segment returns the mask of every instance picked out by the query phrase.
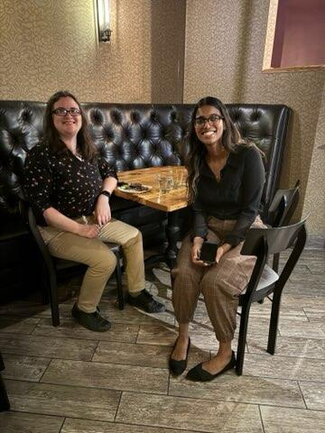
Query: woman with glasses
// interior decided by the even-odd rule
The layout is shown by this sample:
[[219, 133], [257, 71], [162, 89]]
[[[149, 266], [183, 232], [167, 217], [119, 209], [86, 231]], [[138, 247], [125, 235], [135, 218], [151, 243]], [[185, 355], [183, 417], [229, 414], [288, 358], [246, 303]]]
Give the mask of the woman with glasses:
[[[189, 151], [187, 164], [188, 174], [189, 197], [194, 213], [192, 233], [186, 237], [178, 254], [176, 268], [172, 270], [173, 282], [173, 302], [176, 318], [179, 324], [179, 334], [169, 359], [169, 368], [173, 375], [181, 375], [186, 368], [190, 345], [189, 326], [194, 314], [200, 293], [202, 294], [212, 326], [219, 344], [216, 356], [192, 368], [187, 374], [187, 378], [194, 381], [209, 381], [235, 366], [235, 356], [231, 346], [235, 331], [238, 296], [245, 287], [255, 262], [255, 258], [248, 256], [241, 256], [240, 251], [247, 232], [250, 227], [265, 227], [258, 215], [265, 177], [261, 153], [256, 146], [243, 140], [231, 119], [227, 109], [221, 101], [212, 97], [207, 97], [200, 100], [194, 109], [189, 140]], [[206, 240], [217, 243], [211, 262], [207, 262], [203, 256], [203, 245]]]
[[107, 331], [111, 326], [110, 322], [99, 314], [98, 305], [107, 281], [115, 269], [117, 259], [104, 242], [113, 242], [122, 245], [125, 261], [130, 303], [150, 313], [164, 311], [165, 307], [154, 299], [144, 288], [145, 284], [142, 236], [136, 228], [112, 218], [109, 200], [117, 182], [116, 171], [100, 158], [96, 149], [89, 136], [86, 118], [78, 101], [72, 94], [66, 91], [58, 91], [48, 101], [44, 119], [44, 139], [40, 146], [35, 146], [26, 158], [25, 171], [25, 193], [35, 212], [42, 236], [47, 244], [50, 252], [53, 256], [86, 264], [88, 268], [83, 279], [78, 300], [72, 310], [72, 316], [83, 326], [94, 331]]

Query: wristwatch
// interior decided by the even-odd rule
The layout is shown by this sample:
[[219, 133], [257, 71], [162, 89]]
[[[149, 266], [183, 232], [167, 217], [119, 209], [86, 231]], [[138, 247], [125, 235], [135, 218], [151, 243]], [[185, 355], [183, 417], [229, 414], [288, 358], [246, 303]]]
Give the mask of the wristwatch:
[[109, 200], [111, 196], [111, 193], [110, 192], [106, 190], [102, 190], [99, 194], [100, 195], [105, 195], [108, 199]]

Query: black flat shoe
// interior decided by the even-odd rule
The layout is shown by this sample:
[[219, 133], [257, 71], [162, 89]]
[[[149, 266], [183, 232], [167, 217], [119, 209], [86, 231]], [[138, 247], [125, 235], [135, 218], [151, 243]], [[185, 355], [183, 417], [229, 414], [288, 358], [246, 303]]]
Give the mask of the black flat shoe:
[[[187, 363], [190, 346], [191, 342], [189, 337], [188, 341], [188, 345], [187, 349], [186, 358], [183, 360], [178, 360], [172, 359], [170, 354], [169, 363], [169, 369], [171, 373], [175, 376], [178, 376], [182, 374], [185, 370], [187, 366]], [[177, 337], [171, 353], [172, 354], [176, 346], [178, 339]]]
[[148, 313], [157, 313], [164, 312], [166, 308], [165, 305], [155, 300], [151, 294], [146, 290], [145, 289], [140, 292], [140, 294], [135, 297], [133, 297], [130, 295], [128, 296], [127, 301], [130, 304], [138, 308], [143, 310]]
[[235, 367], [236, 363], [235, 355], [233, 351], [232, 352], [232, 356], [230, 362], [219, 372], [215, 374], [211, 374], [207, 371], [202, 368], [202, 363], [198, 364], [187, 373], [186, 378], [187, 379], [194, 381], [206, 382], [214, 379], [228, 370], [229, 370]]
[[71, 312], [72, 315], [79, 324], [88, 329], [97, 332], [103, 332], [108, 331], [111, 327], [111, 323], [99, 314], [99, 309], [97, 308], [95, 312], [91, 313], [86, 313], [79, 309], [75, 303]]

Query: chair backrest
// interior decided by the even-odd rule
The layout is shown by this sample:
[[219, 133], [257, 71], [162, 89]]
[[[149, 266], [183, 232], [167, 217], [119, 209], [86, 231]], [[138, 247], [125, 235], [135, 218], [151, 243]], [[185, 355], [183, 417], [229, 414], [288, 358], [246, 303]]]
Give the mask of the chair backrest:
[[306, 218], [298, 223], [288, 226], [264, 228], [265, 229], [254, 228], [250, 229], [247, 236], [241, 251], [242, 255], [255, 255], [257, 258], [245, 295], [246, 299], [252, 297], [257, 287], [267, 261], [269, 254], [278, 254], [287, 249], [293, 247], [289, 256], [286, 260], [278, 279], [275, 284], [279, 288], [283, 288], [292, 272], [303, 250], [306, 242], [306, 229], [305, 224]]
[[269, 210], [267, 222], [270, 226], [274, 227], [278, 227], [288, 225], [297, 206], [299, 201], [299, 191], [300, 181], [298, 180], [293, 188], [289, 189], [278, 189], [271, 203]]
[[277, 254], [293, 246], [293, 245], [298, 238], [301, 232], [305, 232], [305, 223], [306, 219], [292, 225], [279, 227], [261, 228], [252, 228], [249, 230], [242, 248], [241, 254], [246, 255], [258, 255], [261, 243], [266, 243], [267, 247], [267, 254]]
[[43, 259], [48, 270], [55, 276], [55, 268], [53, 260], [43, 239], [38, 228], [33, 210], [29, 203], [20, 197], [20, 210], [22, 214], [27, 221], [30, 231], [37, 245], [39, 251]]

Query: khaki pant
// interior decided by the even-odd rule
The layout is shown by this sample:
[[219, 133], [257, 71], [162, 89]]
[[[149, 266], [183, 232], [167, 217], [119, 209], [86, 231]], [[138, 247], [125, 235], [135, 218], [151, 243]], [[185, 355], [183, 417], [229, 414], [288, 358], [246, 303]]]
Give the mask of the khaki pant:
[[[98, 238], [91, 239], [79, 236], [73, 233], [60, 231], [52, 227], [39, 227], [42, 237], [47, 244], [51, 255], [57, 257], [82, 263], [89, 266], [84, 276], [80, 291], [78, 302], [78, 308], [88, 313], [94, 312], [100, 300], [107, 282], [114, 270], [116, 265], [116, 257], [105, 244], [104, 242], [113, 242], [122, 245], [128, 288], [129, 292], [139, 292], [145, 287], [144, 264], [142, 236], [138, 229], [120, 221], [113, 219], [101, 229]], [[89, 223], [95, 223], [93, 216], [87, 218]], [[82, 218], [75, 221], [83, 222]]]
[[[191, 260], [191, 249], [192, 245], [189, 235], [183, 242], [177, 258], [177, 264], [172, 273], [174, 282], [173, 287], [172, 299], [177, 321], [182, 324], [188, 323], [192, 320], [200, 294], [203, 294], [209, 317], [212, 324], [218, 341], [227, 342], [233, 339], [236, 326], [236, 314], [239, 296], [247, 284], [256, 260], [253, 256], [239, 255], [242, 247], [242, 242], [223, 256], [218, 264], [207, 267], [203, 267], [193, 264]], [[220, 220], [210, 216], [208, 220], [208, 241], [218, 241], [234, 227], [235, 221], [231, 220]], [[258, 216], [252, 226], [260, 228], [266, 227]]]

